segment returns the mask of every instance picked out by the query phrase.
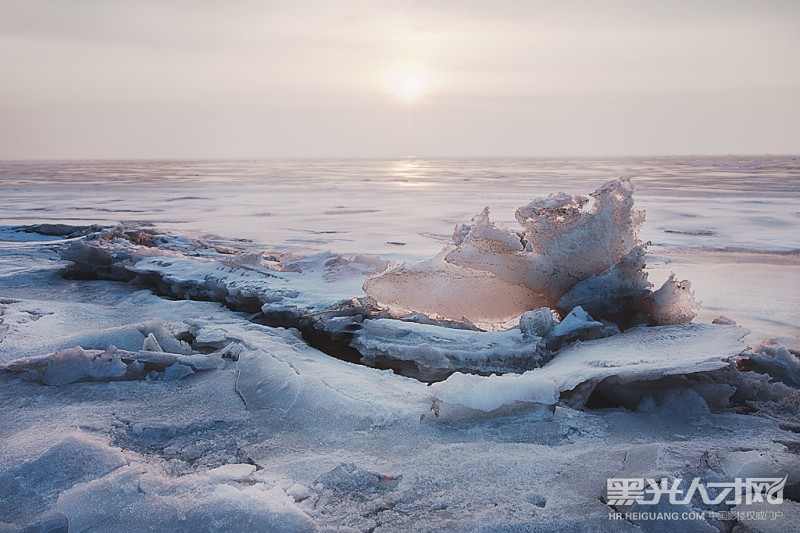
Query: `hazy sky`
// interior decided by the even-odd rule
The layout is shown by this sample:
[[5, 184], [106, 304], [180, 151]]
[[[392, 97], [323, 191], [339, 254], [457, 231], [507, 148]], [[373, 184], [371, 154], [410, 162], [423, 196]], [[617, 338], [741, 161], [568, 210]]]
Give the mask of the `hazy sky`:
[[[645, 1], [439, 1], [103, 0], [0, 0], [0, 158], [223, 158], [395, 156], [529, 156], [663, 154], [800, 153], [800, 1]], [[396, 93], [410, 84], [425, 91], [415, 103], [404, 102]]]

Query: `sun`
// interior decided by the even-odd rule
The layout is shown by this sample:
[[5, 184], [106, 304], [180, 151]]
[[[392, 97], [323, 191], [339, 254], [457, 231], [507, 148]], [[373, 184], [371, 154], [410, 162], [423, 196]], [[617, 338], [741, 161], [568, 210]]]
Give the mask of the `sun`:
[[388, 71], [385, 82], [390, 92], [398, 99], [407, 104], [412, 104], [417, 103], [432, 90], [434, 83], [434, 77], [429, 70], [419, 65], [410, 63], [405, 63], [396, 66]]

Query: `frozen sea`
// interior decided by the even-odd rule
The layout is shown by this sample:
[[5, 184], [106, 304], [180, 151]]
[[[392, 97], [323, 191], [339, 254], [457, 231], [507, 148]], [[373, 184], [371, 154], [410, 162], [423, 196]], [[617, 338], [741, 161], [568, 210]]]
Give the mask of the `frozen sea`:
[[701, 317], [709, 320], [724, 314], [751, 329], [753, 343], [772, 336], [797, 346], [800, 339], [800, 156], [728, 157], [691, 157], [576, 159], [449, 159], [201, 161], [92, 161], [0, 162], [0, 224], [13, 226], [46, 222], [85, 224], [147, 223], [172, 232], [226, 241], [252, 241], [253, 245], [277, 250], [328, 251], [345, 254], [377, 254], [393, 260], [418, 260], [436, 253], [451, 236], [454, 227], [489, 206], [493, 219], [515, 228], [514, 210], [532, 199], [559, 191], [571, 194], [587, 194], [611, 178], [630, 177], [636, 186], [636, 207], [647, 211], [641, 240], [651, 242], [649, 265], [652, 280], [657, 286], [673, 270], [679, 278], [692, 280], [699, 299], [703, 302]]
[[495, 220], [514, 225], [514, 209], [532, 199], [558, 191], [587, 194], [609, 179], [628, 176], [635, 182], [637, 207], [647, 210], [647, 221], [642, 238], [653, 242], [655, 248], [793, 253], [800, 251], [800, 157], [708, 157], [700, 158], [570, 159], [445, 159], [349, 160], [0, 162], [0, 223], [12, 225], [49, 221], [110, 224], [127, 221], [148, 222], [173, 231], [247, 239], [277, 247], [324, 249], [342, 253], [371, 253], [418, 259], [438, 251], [456, 223], [467, 220], [488, 205]]
[[[92, 161], [0, 162], [0, 532], [252, 531], [365, 532], [658, 531], [739, 532], [797, 531], [800, 520], [800, 259], [800, 156], [577, 159], [449, 159], [226, 161]], [[669, 320], [620, 329], [573, 309], [559, 324], [547, 308], [523, 315], [518, 327], [483, 332], [465, 319], [418, 313], [395, 315], [364, 296], [363, 281], [391, 265], [428, 259], [453, 240], [454, 229], [489, 206], [492, 220], [519, 230], [514, 211], [534, 199], [557, 192], [586, 195], [619, 176], [632, 179], [636, 208], [647, 211], [641, 238], [651, 243], [646, 258], [649, 278], [657, 288], [671, 273], [688, 281], [703, 306], [692, 322]], [[671, 502], [620, 502], [612, 497], [608, 481], [621, 478], [671, 484], [685, 493], [693, 479], [704, 486], [767, 479], [782, 501], [757, 493], [747, 500]], [[624, 180], [604, 189], [614, 209], [587, 218], [602, 235], [620, 235], [627, 248], [602, 267], [612, 273], [637, 246], [625, 239], [636, 217], [628, 208], [630, 189]], [[489, 244], [482, 261], [506, 246], [528, 261], [525, 238], [479, 220], [470, 227], [471, 243]], [[553, 247], [581, 264], [591, 243], [567, 239]], [[486, 279], [464, 267], [453, 280], [468, 303], [474, 280]], [[64, 223], [74, 228], [29, 227]]]

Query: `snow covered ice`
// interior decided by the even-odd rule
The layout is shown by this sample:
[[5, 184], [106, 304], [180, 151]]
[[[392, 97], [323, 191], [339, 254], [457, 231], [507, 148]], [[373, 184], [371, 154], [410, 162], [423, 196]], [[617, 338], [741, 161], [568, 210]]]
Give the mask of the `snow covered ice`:
[[[703, 287], [663, 273], [658, 289], [650, 285], [647, 246], [639, 240], [645, 214], [633, 207], [633, 183], [620, 179], [602, 185], [588, 197], [557, 193], [525, 204], [516, 211], [517, 229], [490, 220], [487, 209], [456, 229], [439, 254], [427, 259], [321, 250], [297, 250], [187, 235], [137, 223], [97, 226], [3, 227], [0, 239], [0, 531], [273, 531], [656, 530], [646, 521], [611, 522], [604, 494], [608, 477], [697, 478], [710, 482], [742, 477], [787, 477], [783, 528], [793, 527], [800, 480], [799, 364], [796, 348], [773, 341], [749, 344], [745, 321], [705, 320], [694, 293]], [[697, 531], [729, 531], [738, 523], [708, 518], [682, 525]], [[674, 266], [655, 257], [656, 270]], [[711, 511], [693, 500], [691, 510]]]

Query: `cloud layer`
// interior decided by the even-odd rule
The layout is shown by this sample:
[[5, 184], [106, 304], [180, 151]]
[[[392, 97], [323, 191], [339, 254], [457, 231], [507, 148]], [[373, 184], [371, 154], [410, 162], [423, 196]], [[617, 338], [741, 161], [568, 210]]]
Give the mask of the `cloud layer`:
[[[379, 1], [323, 2], [100, 1], [6, 0], [0, 7], [0, 158], [338, 157], [419, 155], [436, 156], [520, 156], [707, 153], [796, 153], [800, 146], [800, 4], [787, 1], [636, 2], [632, 1], [566, 2], [419, 2]], [[383, 83], [387, 69], [406, 61], [418, 62], [437, 75], [437, 89], [411, 107], [397, 100]]]

